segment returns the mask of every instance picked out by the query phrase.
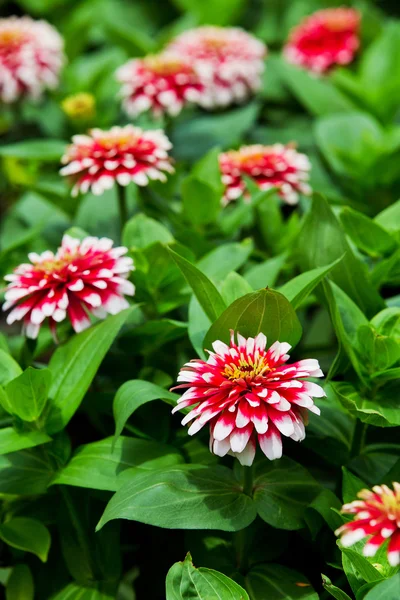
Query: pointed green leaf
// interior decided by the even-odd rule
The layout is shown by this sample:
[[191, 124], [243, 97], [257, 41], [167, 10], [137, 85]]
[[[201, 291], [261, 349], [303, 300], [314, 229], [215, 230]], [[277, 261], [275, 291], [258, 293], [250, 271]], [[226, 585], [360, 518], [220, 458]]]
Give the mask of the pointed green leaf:
[[16, 517], [0, 525], [0, 538], [9, 545], [15, 548], [32, 553], [38, 556], [42, 562], [46, 562], [51, 542], [49, 531], [40, 521], [34, 519], [23, 517]]

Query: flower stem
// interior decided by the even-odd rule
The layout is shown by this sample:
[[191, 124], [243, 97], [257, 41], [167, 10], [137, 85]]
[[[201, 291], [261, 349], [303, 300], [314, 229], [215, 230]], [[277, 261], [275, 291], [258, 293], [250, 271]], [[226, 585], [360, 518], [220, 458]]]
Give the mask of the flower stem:
[[120, 221], [121, 241], [122, 239], [122, 235], [123, 229], [127, 221], [127, 210], [126, 191], [126, 187], [122, 186], [118, 184], [117, 187], [118, 203], [119, 207]]
[[358, 456], [362, 453], [364, 448], [366, 436], [367, 429], [368, 425], [359, 420], [357, 420], [355, 425], [350, 453], [351, 458]]

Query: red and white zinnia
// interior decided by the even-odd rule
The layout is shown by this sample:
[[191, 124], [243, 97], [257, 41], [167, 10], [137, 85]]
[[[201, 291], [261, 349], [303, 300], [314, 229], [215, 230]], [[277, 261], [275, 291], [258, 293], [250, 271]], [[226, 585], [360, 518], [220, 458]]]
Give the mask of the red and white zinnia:
[[8, 283], [3, 310], [12, 309], [6, 318], [9, 325], [17, 321], [23, 320], [23, 329], [27, 337], [36, 338], [44, 321], [48, 318], [50, 327], [54, 335], [57, 322], [69, 319], [75, 331], [79, 332], [91, 325], [89, 314], [103, 319], [109, 314], [116, 314], [130, 306], [124, 296], [134, 296], [134, 285], [127, 279], [134, 268], [132, 259], [124, 256], [128, 250], [124, 247], [113, 247], [113, 240], [106, 238], [86, 237], [81, 241], [64, 234], [62, 242], [56, 253], [47, 250], [41, 254], [29, 253], [30, 263], [18, 265], [13, 274], [4, 277]]
[[128, 115], [135, 117], [141, 113], [150, 110], [156, 118], [164, 114], [175, 116], [180, 113], [185, 104], [199, 102], [204, 91], [204, 87], [191, 61], [184, 57], [165, 53], [131, 60], [118, 69], [116, 75], [118, 81], [122, 84], [121, 93], [123, 100], [123, 107]]
[[191, 411], [183, 418], [182, 425], [192, 422], [188, 431], [189, 435], [195, 434], [207, 423], [210, 427], [210, 451], [221, 457], [229, 453], [237, 457], [242, 465], [250, 466], [254, 459], [257, 441], [264, 454], [271, 460], [280, 458], [282, 454], [282, 435], [298, 441], [304, 440], [308, 409], [318, 415], [320, 411], [312, 399], [325, 396], [324, 390], [314, 383], [304, 380], [305, 377], [323, 377], [317, 360], [309, 359], [287, 364], [289, 357], [287, 353], [291, 346], [287, 343], [276, 342], [266, 351], [266, 336], [261, 333], [254, 338], [245, 338], [238, 333], [236, 343], [232, 332], [230, 346], [220, 341], [215, 341], [207, 361], [196, 359], [186, 363], [179, 373], [177, 389], [189, 388], [183, 394], [173, 412], [191, 406]]
[[359, 36], [360, 14], [356, 9], [340, 7], [320, 10], [307, 17], [290, 32], [288, 41], [284, 48], [284, 55], [288, 62], [295, 64], [316, 73], [324, 73], [336, 65], [346, 65], [352, 61], [360, 44]]
[[15, 102], [23, 97], [38, 98], [46, 88], [52, 89], [57, 86], [59, 72], [64, 63], [63, 40], [57, 31], [48, 23], [42, 20], [36, 21], [27, 16], [22, 17], [12, 17], [0, 19], [0, 100], [5, 103], [11, 103]]
[[400, 483], [394, 481], [392, 490], [386, 485], [374, 486], [372, 490], [364, 489], [357, 494], [359, 499], [343, 506], [342, 512], [354, 515], [354, 520], [346, 523], [337, 530], [336, 534], [341, 536], [341, 545], [348, 547], [361, 540], [367, 538], [363, 551], [364, 556], [372, 557], [383, 544], [388, 541], [387, 553], [389, 563], [394, 567], [400, 564]]
[[294, 147], [290, 145], [275, 144], [270, 146], [258, 144], [241, 147], [237, 150], [231, 150], [220, 154], [219, 161], [222, 181], [225, 186], [223, 198], [223, 205], [242, 196], [248, 196], [248, 190], [243, 176], [250, 177], [261, 190], [267, 190], [273, 187], [277, 187], [280, 196], [285, 203], [292, 205], [297, 204], [299, 200], [299, 194], [307, 195], [311, 193], [311, 189], [308, 183], [311, 165], [307, 156], [296, 151]]
[[115, 126], [106, 131], [97, 128], [90, 130], [88, 135], [75, 135], [61, 161], [66, 165], [61, 169], [60, 174], [71, 177], [75, 184], [72, 190], [72, 195], [76, 195], [80, 192], [85, 193], [91, 190], [94, 195], [101, 195], [106, 190], [111, 189], [115, 183], [125, 186], [132, 182], [144, 187], [152, 180], [166, 181], [166, 174], [174, 171], [168, 152], [172, 147], [169, 140], [162, 130], [143, 130], [132, 125], [127, 125], [123, 127]]
[[262, 42], [242, 29], [238, 28], [228, 28], [213, 26], [202, 26], [182, 33], [172, 40], [166, 49], [166, 53], [185, 57], [189, 60], [196, 71], [205, 87], [206, 93], [202, 94], [198, 102], [205, 108], [223, 107], [238, 102], [242, 102], [255, 92], [261, 87], [261, 76], [264, 69], [264, 59], [267, 53], [267, 48]]

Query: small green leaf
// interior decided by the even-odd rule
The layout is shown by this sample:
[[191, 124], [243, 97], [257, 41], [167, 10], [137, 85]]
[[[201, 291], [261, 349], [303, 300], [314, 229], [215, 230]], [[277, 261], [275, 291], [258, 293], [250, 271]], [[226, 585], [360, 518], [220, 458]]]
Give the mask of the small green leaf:
[[302, 331], [300, 323], [289, 301], [280, 293], [270, 289], [263, 289], [243, 296], [231, 304], [214, 323], [208, 331], [204, 341], [203, 347], [208, 349], [212, 348], [212, 343], [217, 340], [228, 342], [230, 337], [230, 330], [234, 330], [245, 337], [254, 337], [262, 331], [267, 337], [270, 346], [276, 341], [287, 342], [293, 346], [299, 341]]
[[54, 475], [54, 471], [48, 461], [44, 459], [43, 453], [35, 449], [27, 449], [0, 456], [0, 493], [5, 494], [26, 495], [30, 496], [45, 493], [48, 485]]
[[228, 306], [233, 303], [237, 299], [253, 291], [253, 289], [246, 279], [241, 276], [235, 272], [230, 272], [224, 281], [221, 288], [221, 294], [224, 300]]
[[148, 217], [145, 214], [141, 213], [131, 218], [126, 224], [123, 231], [123, 236], [122, 243], [129, 248], [137, 248], [142, 249], [147, 247], [156, 242], [165, 243], [170, 243], [174, 241], [174, 238], [167, 228], [157, 221]]
[[92, 585], [81, 585], [76, 583], [72, 583], [67, 586], [52, 598], [52, 600], [115, 600], [115, 594], [104, 589], [105, 585], [101, 582], [99, 583], [93, 582]]
[[400, 586], [400, 573], [397, 573], [390, 578], [386, 580], [379, 583], [375, 586], [368, 592], [364, 598], [364, 600], [397, 600], [399, 592]]
[[254, 499], [258, 513], [263, 520], [274, 527], [290, 530], [301, 529], [304, 525], [304, 515], [307, 508], [315, 498], [320, 491], [320, 486], [302, 466], [286, 457], [279, 460], [271, 461], [265, 461], [257, 465], [254, 481]]
[[246, 591], [234, 581], [225, 575], [214, 570], [201, 567], [196, 569], [193, 565], [190, 553], [188, 553], [184, 561], [176, 563], [172, 566], [168, 572], [166, 580], [166, 600], [208, 600], [250, 600]]
[[343, 406], [352, 414], [364, 422], [379, 427], [391, 427], [400, 426], [400, 412], [398, 409], [398, 382], [394, 383], [392, 388], [390, 386], [380, 389], [372, 400], [364, 393], [358, 392], [351, 384], [344, 382], [331, 382], [332, 388]]
[[359, 328], [357, 332], [359, 347], [362, 349], [361, 354], [369, 368], [371, 372], [383, 371], [389, 368], [400, 359], [400, 345], [398, 341], [388, 336], [382, 335], [376, 331], [369, 325], [364, 325]]
[[46, 443], [51, 441], [51, 438], [45, 433], [40, 431], [18, 432], [13, 427], [8, 427], [0, 429], [0, 455], [11, 453], [29, 448]]
[[139, 471], [132, 473], [131, 481], [126, 481], [109, 502], [98, 525], [97, 529], [101, 528], [108, 522], [114, 519], [128, 519], [159, 527], [175, 529], [217, 529], [225, 531], [237, 531], [249, 525], [256, 518], [256, 508], [251, 498], [242, 492], [242, 488], [228, 468], [221, 466], [209, 466], [186, 464], [144, 473]]
[[0, 538], [9, 545], [15, 548], [32, 553], [39, 557], [42, 562], [46, 562], [51, 542], [49, 531], [41, 522], [34, 519], [23, 517], [16, 517], [0, 525]]
[[23, 564], [18, 564], [13, 569], [6, 587], [6, 600], [34, 600], [34, 581], [30, 570], [28, 566]]
[[192, 289], [194, 294], [198, 300], [208, 317], [213, 321], [217, 319], [221, 313], [225, 310], [226, 306], [220, 294], [214, 285], [202, 271], [180, 255], [169, 249], [171, 255], [176, 264], [179, 268]]
[[326, 576], [327, 575], [322, 574], [322, 581], [324, 588], [329, 594], [335, 598], [335, 600], [351, 600], [350, 596], [339, 588], [332, 584], [331, 580]]
[[11, 144], [0, 146], [0, 156], [7, 157], [11, 157], [21, 159], [43, 161], [54, 162], [58, 162], [64, 153], [66, 146], [66, 142], [59, 140], [46, 139], [46, 140], [39, 139], [37, 140], [28, 140]]
[[73, 337], [64, 345], [57, 349], [50, 360], [49, 367], [53, 375], [53, 382], [49, 392], [50, 402], [50, 408], [46, 421], [46, 431], [51, 434], [60, 431], [69, 421], [79, 406], [103, 359], [124, 323], [136, 307], [131, 307], [114, 316], [108, 318], [104, 321]]
[[0, 385], [3, 386], [5, 385], [13, 379], [19, 376], [22, 372], [22, 370], [16, 361], [12, 357], [12, 356], [2, 349], [0, 349]]
[[12, 413], [18, 416], [24, 421], [33, 422], [39, 418], [45, 406], [47, 399], [52, 379], [52, 375], [50, 369], [35, 369], [28, 367], [22, 374], [8, 383], [5, 389], [9, 402]]
[[291, 303], [294, 309], [297, 309], [301, 304], [315, 288], [344, 257], [340, 257], [329, 265], [313, 269], [305, 272], [299, 275], [280, 287], [278, 291], [284, 295]]
[[113, 447], [113, 438], [109, 437], [103, 440], [81, 446], [75, 452], [69, 463], [57, 474], [52, 483], [68, 485], [92, 489], [114, 491], [118, 490], [117, 477], [127, 469], [137, 467], [146, 468], [146, 463], [158, 459], [163, 459], [164, 467], [183, 462], [183, 458], [176, 449], [163, 443], [126, 437], [120, 437]]
[[357, 499], [357, 495], [360, 491], [368, 486], [359, 478], [345, 468], [343, 466], [342, 470], [343, 474], [342, 489], [343, 502], [348, 503], [353, 501]]
[[163, 399], [173, 406], [175, 406], [180, 396], [164, 389], [150, 382], [142, 380], [132, 380], [124, 383], [118, 390], [114, 399], [113, 406], [113, 413], [116, 426], [115, 431], [115, 439], [120, 435], [129, 417], [141, 406], [154, 400]]
[[337, 542], [343, 554], [348, 557], [356, 571], [357, 571], [366, 582], [373, 582], [382, 579], [382, 577], [378, 570], [362, 555], [356, 551], [350, 548], [345, 548], [340, 545], [340, 541]]
[[393, 237], [383, 229], [380, 225], [361, 213], [349, 207], [345, 207], [340, 214], [340, 220], [347, 234], [358, 248], [367, 254], [374, 257], [378, 256], [382, 256], [391, 252], [396, 248], [396, 243]]

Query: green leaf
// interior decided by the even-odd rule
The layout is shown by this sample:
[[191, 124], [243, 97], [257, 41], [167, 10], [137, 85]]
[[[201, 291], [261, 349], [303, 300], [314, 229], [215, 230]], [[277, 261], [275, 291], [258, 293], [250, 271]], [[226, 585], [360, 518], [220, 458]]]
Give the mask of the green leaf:
[[23, 450], [0, 456], [0, 493], [6, 494], [25, 495], [33, 496], [31, 495], [41, 494], [45, 492], [54, 474], [53, 468], [43, 456], [43, 453], [34, 450]]
[[317, 267], [327, 266], [342, 257], [340, 263], [333, 267], [330, 273], [330, 278], [366, 313], [371, 316], [377, 313], [383, 307], [383, 301], [369, 280], [363, 265], [354, 255], [340, 226], [327, 201], [320, 196], [314, 196], [311, 209], [306, 216], [302, 229], [297, 241], [296, 248], [300, 265], [303, 270], [313, 269]]
[[284, 82], [289, 88], [299, 102], [312, 114], [316, 116], [330, 115], [334, 113], [350, 112], [355, 108], [353, 103], [338, 89], [330, 82], [328, 78], [320, 78], [308, 73], [305, 69], [299, 68], [292, 65], [281, 59], [280, 67]]
[[226, 305], [218, 291], [214, 285], [202, 271], [180, 255], [169, 249], [170, 254], [192, 289], [194, 294], [205, 312], [211, 321], [215, 321], [225, 309]]
[[343, 524], [343, 519], [337, 513], [341, 508], [342, 504], [331, 490], [323, 488], [306, 510], [305, 519], [312, 535], [314, 540], [320, 529], [315, 513], [318, 513], [328, 525], [332, 531], [334, 531]]
[[5, 385], [13, 379], [19, 376], [22, 372], [22, 370], [16, 361], [12, 357], [12, 356], [2, 349], [0, 349], [0, 385], [3, 386]]
[[52, 598], [52, 600], [115, 600], [115, 593], [104, 590], [104, 583], [94, 583], [90, 586], [81, 585], [76, 583], [71, 583]]
[[246, 591], [234, 581], [225, 575], [214, 570], [206, 568], [194, 568], [190, 553], [188, 553], [184, 561], [175, 563], [168, 572], [166, 580], [166, 600], [208, 600], [250, 600]]
[[380, 225], [383, 229], [390, 233], [396, 233], [400, 231], [400, 200], [399, 200], [382, 211], [375, 217], [374, 221]]
[[384, 336], [388, 336], [400, 342], [400, 307], [391, 307], [379, 312], [371, 321], [371, 325], [378, 331], [378, 333]]
[[285, 457], [274, 461], [265, 461], [257, 465], [254, 481], [254, 499], [258, 513], [263, 520], [274, 527], [290, 530], [301, 529], [304, 525], [304, 517], [305, 511], [320, 491], [320, 486], [304, 467]]
[[368, 487], [363, 481], [345, 468], [343, 466], [342, 470], [343, 474], [342, 489], [343, 502], [348, 503], [356, 500], [358, 492]]
[[301, 274], [284, 284], [278, 291], [284, 295], [291, 303], [294, 309], [297, 309], [301, 304], [315, 288], [343, 258], [343, 256], [325, 267], [316, 268]]
[[114, 399], [113, 406], [113, 411], [115, 423], [115, 439], [120, 435], [129, 417], [141, 406], [149, 402], [160, 399], [166, 400], [170, 405], [175, 406], [180, 396], [164, 389], [159, 386], [147, 381], [141, 380], [132, 380], [124, 383], [118, 390]]
[[28, 566], [23, 564], [18, 564], [13, 569], [6, 587], [6, 600], [34, 600], [34, 581], [30, 570]]
[[197, 267], [211, 279], [216, 282], [222, 281], [230, 272], [238, 270], [246, 261], [250, 255], [253, 249], [253, 241], [248, 238], [239, 243], [229, 243], [219, 246], [201, 258], [197, 263]]
[[337, 600], [351, 600], [350, 596], [346, 593], [334, 585], [333, 585], [331, 581], [326, 575], [322, 574], [322, 582], [325, 590], [332, 596]]
[[65, 151], [66, 145], [65, 141], [48, 139], [44, 140], [40, 139], [38, 140], [28, 140], [11, 144], [0, 146], [0, 156], [9, 157], [27, 160], [32, 160], [54, 162], [58, 162]]
[[[163, 465], [168, 466], [183, 462], [182, 456], [172, 447], [162, 443], [126, 437], [120, 437], [113, 447], [113, 438], [109, 437], [103, 440], [81, 446], [75, 452], [69, 463], [57, 474], [52, 483], [102, 490], [116, 491], [118, 487], [117, 480], [118, 476], [127, 469], [137, 467], [146, 468], [146, 463], [158, 459], [163, 459]], [[159, 469], [163, 466], [159, 462]]]
[[252, 568], [246, 576], [246, 586], [249, 591], [251, 600], [318, 600], [318, 595], [304, 575], [296, 571], [281, 565], [270, 563], [258, 565]]
[[379, 583], [370, 590], [364, 598], [364, 600], [397, 600], [399, 592], [400, 586], [400, 573], [397, 573], [390, 578], [386, 580]]
[[64, 345], [57, 349], [50, 360], [49, 367], [53, 375], [53, 381], [49, 394], [51, 406], [46, 421], [46, 431], [51, 434], [59, 431], [65, 427], [78, 408], [103, 359], [124, 323], [136, 307], [131, 307], [114, 316], [108, 318], [104, 321], [73, 337]]
[[262, 263], [254, 266], [247, 271], [244, 276], [245, 280], [249, 283], [252, 289], [258, 289], [264, 287], [270, 287], [274, 286], [281, 270], [286, 262], [287, 256], [287, 252], [269, 259]]
[[32, 553], [39, 557], [42, 562], [46, 562], [51, 542], [51, 538], [48, 529], [39, 521], [34, 519], [23, 517], [15, 517], [0, 526], [0, 538], [7, 544], [17, 549]]
[[400, 412], [398, 409], [398, 386], [397, 382], [391, 390], [388, 386], [386, 389], [379, 390], [373, 399], [368, 398], [366, 394], [362, 394], [348, 383], [344, 382], [331, 382], [332, 388], [343, 406], [352, 414], [364, 422], [379, 427], [394, 427], [400, 425]]
[[221, 200], [223, 193], [223, 187], [219, 165], [219, 148], [214, 148], [209, 152], [195, 165], [190, 174], [183, 180], [181, 188], [184, 214], [194, 225], [202, 225], [214, 222], [222, 209]]
[[333, 171], [338, 175], [356, 179], [361, 188], [368, 188], [374, 185], [380, 173], [373, 167], [380, 156], [384, 146], [384, 138], [383, 131], [379, 124], [369, 114], [358, 112], [344, 114], [328, 115], [318, 120], [315, 129], [316, 140], [320, 149]]
[[344, 207], [340, 213], [340, 220], [347, 234], [358, 248], [367, 254], [373, 257], [377, 257], [382, 256], [391, 252], [396, 248], [396, 243], [393, 237], [388, 233], [376, 222], [359, 212], [349, 207]]
[[226, 278], [223, 283], [221, 289], [221, 294], [224, 300], [228, 306], [236, 300], [241, 297], [253, 291], [253, 289], [246, 279], [241, 276], [235, 272], [231, 272]]
[[224, 25], [234, 24], [243, 9], [245, 5], [245, 0], [219, 0], [216, 2], [212, 0], [206, 0], [200, 3], [196, 0], [173, 0], [173, 4], [178, 8], [183, 11], [191, 13], [196, 16], [196, 20], [203, 24]]
[[254, 337], [261, 332], [266, 335], [270, 345], [276, 341], [287, 342], [293, 346], [299, 341], [302, 331], [300, 323], [289, 301], [280, 293], [270, 289], [262, 290], [245, 295], [231, 304], [214, 323], [208, 331], [204, 341], [204, 347], [210, 349], [214, 341], [220, 340], [228, 343], [231, 329], [246, 337]]
[[148, 217], [144, 213], [139, 213], [130, 219], [126, 224], [124, 228], [122, 242], [125, 247], [142, 249], [145, 248], [156, 242], [165, 243], [170, 243], [174, 241], [174, 238], [167, 228], [157, 221]]
[[46, 443], [51, 441], [51, 438], [45, 433], [40, 431], [18, 432], [12, 427], [8, 427], [0, 429], [0, 455], [11, 453]]
[[371, 372], [383, 371], [390, 367], [400, 359], [400, 345], [398, 341], [388, 336], [382, 335], [376, 331], [369, 325], [364, 325], [359, 328], [357, 332], [359, 345], [362, 350], [362, 356], [365, 360]]
[[139, 471], [132, 474], [131, 481], [125, 482], [109, 502], [99, 523], [97, 529], [101, 528], [109, 521], [120, 518], [134, 520], [151, 525], [174, 529], [217, 529], [225, 531], [237, 531], [249, 525], [256, 518], [256, 509], [251, 498], [243, 493], [231, 470], [221, 466], [192, 465], [179, 465], [161, 470], [143, 473]]
[[366, 582], [373, 582], [382, 579], [382, 577], [378, 570], [362, 555], [356, 551], [350, 548], [345, 548], [340, 545], [340, 541], [337, 542], [343, 554], [348, 557], [356, 571], [357, 571]]
[[45, 406], [47, 400], [52, 378], [52, 372], [48, 369], [35, 369], [28, 367], [22, 374], [8, 383], [5, 389], [9, 402], [12, 413], [18, 416], [24, 421], [33, 422], [39, 418]]

